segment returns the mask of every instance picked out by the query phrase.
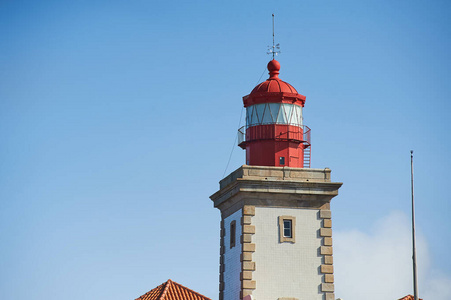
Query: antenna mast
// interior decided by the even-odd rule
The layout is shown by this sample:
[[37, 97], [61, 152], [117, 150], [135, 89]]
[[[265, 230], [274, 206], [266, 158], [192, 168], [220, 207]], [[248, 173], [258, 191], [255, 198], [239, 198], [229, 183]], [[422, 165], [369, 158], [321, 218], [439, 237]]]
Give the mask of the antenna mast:
[[[272, 14], [272, 27], [273, 43], [273, 50], [275, 46], [275, 40], [274, 25], [274, 14]], [[274, 50], [272, 53], [273, 58], [274, 60]]]
[[275, 55], [279, 55], [277, 54], [281, 53], [280, 48], [280, 44], [275, 44], [275, 39], [274, 22], [274, 14], [272, 14], [272, 30], [273, 42], [272, 46], [268, 46], [268, 50], [267, 54], [272, 54], [273, 61], [275, 57]]
[[413, 261], [413, 278], [414, 296], [414, 300], [419, 300], [418, 295], [417, 271], [416, 264], [416, 252], [415, 231], [415, 221], [414, 200], [414, 187], [413, 166], [413, 150], [410, 151], [411, 155], [411, 194], [412, 216], [412, 249], [413, 253], [412, 257]]

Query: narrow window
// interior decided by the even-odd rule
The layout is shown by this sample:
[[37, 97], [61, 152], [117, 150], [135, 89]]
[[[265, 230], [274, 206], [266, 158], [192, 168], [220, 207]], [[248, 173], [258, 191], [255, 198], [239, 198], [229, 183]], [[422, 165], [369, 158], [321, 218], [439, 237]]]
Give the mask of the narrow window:
[[284, 237], [292, 238], [292, 220], [283, 220], [283, 231]]
[[235, 220], [231, 222], [230, 227], [230, 248], [231, 248], [235, 247], [236, 233], [236, 222]]
[[285, 157], [279, 157], [279, 164], [281, 165], [285, 165]]
[[279, 216], [279, 242], [282, 243], [287, 242], [291, 243], [295, 243], [295, 234], [296, 222], [296, 218], [292, 216]]

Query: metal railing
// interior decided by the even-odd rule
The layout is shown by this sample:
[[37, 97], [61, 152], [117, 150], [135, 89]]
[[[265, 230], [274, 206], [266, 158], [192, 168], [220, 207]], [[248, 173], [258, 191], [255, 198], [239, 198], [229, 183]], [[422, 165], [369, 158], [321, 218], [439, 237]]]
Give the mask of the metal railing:
[[308, 126], [304, 125], [300, 126], [292, 126], [284, 125], [273, 124], [269, 125], [264, 125], [248, 127], [244, 126], [238, 129], [238, 144], [240, 147], [244, 146], [245, 142], [256, 140], [266, 140], [270, 139], [281, 140], [290, 140], [299, 142], [305, 144], [307, 147], [311, 145], [311, 130]]
[[246, 126], [244, 126], [238, 129], [238, 145], [239, 145], [246, 141], [245, 136], [245, 130]]

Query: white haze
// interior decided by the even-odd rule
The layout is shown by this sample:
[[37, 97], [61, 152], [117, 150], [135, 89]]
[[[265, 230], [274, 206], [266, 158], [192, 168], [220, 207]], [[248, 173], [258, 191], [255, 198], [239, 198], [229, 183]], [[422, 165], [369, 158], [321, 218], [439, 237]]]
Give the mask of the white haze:
[[[375, 223], [370, 233], [360, 231], [356, 229], [349, 231], [342, 231], [334, 232], [334, 256], [336, 297], [345, 300], [357, 300], [361, 299], [374, 300], [386, 299], [391, 300], [396, 300], [409, 294], [413, 294], [412, 281], [412, 262], [410, 220], [403, 212], [393, 212]], [[425, 300], [451, 300], [451, 276], [440, 271], [431, 261], [427, 243], [423, 235], [417, 233], [417, 266], [419, 274], [419, 296]]]

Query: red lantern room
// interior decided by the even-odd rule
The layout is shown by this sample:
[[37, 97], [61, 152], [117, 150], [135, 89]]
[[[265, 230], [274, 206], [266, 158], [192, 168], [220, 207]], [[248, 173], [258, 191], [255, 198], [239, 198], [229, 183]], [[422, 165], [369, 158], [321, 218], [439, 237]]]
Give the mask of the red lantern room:
[[278, 78], [281, 63], [273, 59], [268, 64], [269, 78], [255, 87], [249, 95], [243, 97], [244, 106], [246, 110], [246, 125], [239, 129], [239, 146], [246, 150], [246, 164], [250, 165], [310, 168], [310, 128], [304, 125], [302, 110], [305, 103], [306, 97], [298, 93], [294, 87]]

